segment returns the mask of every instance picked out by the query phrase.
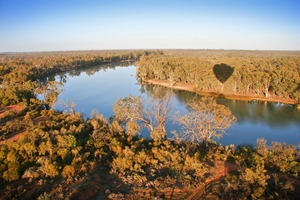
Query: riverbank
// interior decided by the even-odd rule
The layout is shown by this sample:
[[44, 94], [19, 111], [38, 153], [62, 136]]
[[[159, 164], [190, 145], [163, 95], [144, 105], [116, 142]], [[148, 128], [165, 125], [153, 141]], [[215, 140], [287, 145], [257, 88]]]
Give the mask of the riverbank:
[[[243, 94], [225, 93], [220, 93], [212, 91], [204, 90], [199, 91], [196, 86], [197, 85], [180, 82], [175, 83], [169, 80], [160, 80], [151, 79], [147, 80], [144, 80], [145, 83], [156, 85], [160, 85], [165, 87], [169, 87], [169, 88], [187, 91], [194, 92], [201, 95], [217, 97], [222, 98], [236, 100], [249, 101], [258, 100], [256, 101], [275, 102], [287, 104], [297, 104], [297, 101], [294, 99], [289, 99], [276, 96], [271, 96], [267, 98], [266, 98], [262, 95], [247, 95]], [[298, 107], [299, 109], [299, 104]]]

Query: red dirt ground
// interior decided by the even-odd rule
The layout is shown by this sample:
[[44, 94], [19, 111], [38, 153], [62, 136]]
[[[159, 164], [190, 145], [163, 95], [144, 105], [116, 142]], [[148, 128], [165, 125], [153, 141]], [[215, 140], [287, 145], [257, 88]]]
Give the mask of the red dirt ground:
[[19, 105], [13, 105], [9, 106], [4, 107], [6, 108], [0, 109], [0, 119], [4, 117], [5, 117], [6, 114], [10, 111], [21, 112], [24, 108], [23, 106]]
[[217, 162], [215, 167], [213, 168], [213, 172], [212, 172], [214, 175], [205, 181], [205, 185], [202, 185], [200, 186], [196, 189], [194, 191], [186, 200], [189, 200], [198, 199], [199, 194], [201, 194], [204, 192], [205, 186], [213, 182], [218, 180], [222, 180], [227, 174], [238, 169], [238, 166], [232, 163], [228, 163], [220, 161], [221, 162]]

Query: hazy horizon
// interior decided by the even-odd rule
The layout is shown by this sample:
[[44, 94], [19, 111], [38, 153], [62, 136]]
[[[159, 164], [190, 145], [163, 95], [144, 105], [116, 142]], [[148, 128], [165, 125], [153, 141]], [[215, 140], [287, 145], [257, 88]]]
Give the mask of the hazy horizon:
[[259, 50], [282, 51], [300, 51], [300, 45], [300, 1], [294, 0], [240, 0], [220, 0], [188, 1], [172, 0], [161, 1], [157, 0], [147, 1], [125, 1], [117, 0], [107, 1], [103, 0], [97, 1], [70, 0], [62, 1], [54, 0], [50, 1], [46, 0], [41, 1], [35, 0], [22, 1], [18, 0], [0, 0], [0, 6], [3, 10], [0, 14], [0, 52], [32, 52], [65, 51], [141, 49], [188, 49], [211, 50]]
[[161, 49], [153, 48], [150, 48], [146, 49], [86, 49], [60, 50], [49, 50], [29, 51], [5, 51], [1, 52], [0, 50], [0, 54], [12, 54], [17, 53], [15, 54], [21, 53], [19, 54], [26, 53], [48, 53], [54, 52], [52, 53], [59, 52], [79, 52], [98, 51], [129, 51], [148, 50], [160, 50], [164, 51], [165, 50], [174, 51], [178, 50], [179, 51], [189, 50], [202, 51], [248, 51], [267, 52], [300, 52], [300, 50], [280, 50], [256, 49], [191, 49], [187, 48], [175, 49]]

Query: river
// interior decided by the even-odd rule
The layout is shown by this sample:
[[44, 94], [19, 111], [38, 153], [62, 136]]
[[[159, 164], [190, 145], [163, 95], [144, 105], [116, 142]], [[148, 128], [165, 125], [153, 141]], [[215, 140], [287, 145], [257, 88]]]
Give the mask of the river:
[[[183, 114], [187, 112], [186, 103], [189, 99], [193, 98], [195, 94], [190, 92], [175, 90], [159, 86], [147, 85], [140, 85], [136, 78], [136, 67], [133, 65], [125, 66], [121, 66], [117, 64], [110, 64], [106, 65], [96, 66], [81, 70], [76, 70], [56, 76], [56, 80], [63, 82], [62, 92], [59, 96], [59, 101], [70, 102], [71, 100], [75, 102], [76, 106], [75, 110], [80, 112], [86, 117], [90, 117], [93, 110], [102, 114], [107, 118], [113, 115], [113, 105], [118, 99], [126, 97], [130, 95], [141, 96], [146, 100], [151, 99], [154, 91], [159, 89], [162, 92], [170, 91], [172, 98], [171, 103], [172, 113], [178, 111]], [[237, 118], [237, 122], [230, 127], [220, 140], [216, 140], [224, 145], [235, 144], [235, 145], [244, 144], [248, 144], [255, 145], [257, 138], [265, 138], [270, 145], [272, 141], [285, 142], [289, 144], [296, 144], [300, 143], [300, 110], [295, 109], [295, 106], [277, 103], [270, 103], [255, 101], [248, 102], [235, 100], [217, 99], [217, 102], [228, 107]], [[178, 129], [178, 126], [171, 119], [167, 123], [168, 137], [172, 137], [171, 130]], [[55, 108], [61, 111], [65, 109], [60, 103], [56, 103]], [[149, 133], [143, 130], [142, 135], [149, 138]]]

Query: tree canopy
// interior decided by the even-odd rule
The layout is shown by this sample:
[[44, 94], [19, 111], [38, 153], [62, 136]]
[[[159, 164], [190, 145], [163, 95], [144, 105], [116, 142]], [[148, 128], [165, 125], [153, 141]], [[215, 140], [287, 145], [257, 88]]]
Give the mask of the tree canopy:
[[228, 94], [255, 96], [260, 95], [268, 98], [272, 96], [284, 98], [290, 98], [299, 101], [300, 79], [300, 56], [299, 52], [285, 52], [253, 51], [224, 51], [218, 50], [214, 51], [210, 50], [166, 50], [163, 55], [154, 55], [142, 56], [138, 63], [138, 75], [142, 81], [153, 80], [168, 80], [175, 83], [179, 82], [192, 84], [195, 85], [197, 91], [207, 91]]

